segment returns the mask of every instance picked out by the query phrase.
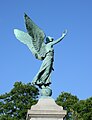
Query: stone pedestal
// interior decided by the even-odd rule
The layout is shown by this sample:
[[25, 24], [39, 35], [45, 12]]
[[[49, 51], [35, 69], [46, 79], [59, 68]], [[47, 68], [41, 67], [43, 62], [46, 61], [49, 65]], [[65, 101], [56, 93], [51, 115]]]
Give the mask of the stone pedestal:
[[54, 99], [53, 99], [49, 97], [45, 98], [43, 98], [39, 99], [38, 103], [37, 104], [32, 106], [30, 110], [29, 111], [28, 109], [27, 118], [26, 120], [63, 120], [64, 116], [66, 115], [66, 111], [62, 109], [64, 108], [60, 106], [59, 106], [55, 103]]

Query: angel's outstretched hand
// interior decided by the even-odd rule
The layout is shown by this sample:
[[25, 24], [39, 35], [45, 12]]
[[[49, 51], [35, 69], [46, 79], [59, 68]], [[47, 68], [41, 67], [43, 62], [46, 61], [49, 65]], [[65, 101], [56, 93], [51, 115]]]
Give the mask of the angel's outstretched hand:
[[62, 33], [62, 37], [65, 37], [67, 34], [67, 29]]

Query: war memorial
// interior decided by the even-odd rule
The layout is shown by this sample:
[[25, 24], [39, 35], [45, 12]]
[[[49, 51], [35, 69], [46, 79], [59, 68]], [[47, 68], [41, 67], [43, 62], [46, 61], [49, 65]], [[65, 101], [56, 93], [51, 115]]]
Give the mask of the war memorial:
[[55, 69], [53, 68], [54, 56], [54, 50], [53, 46], [58, 43], [62, 41], [62, 39], [66, 36], [67, 32], [67, 30], [66, 30], [63, 32], [61, 37], [56, 40], [55, 40], [51, 37], [50, 36], [46, 36], [44, 32], [33, 22], [27, 14], [24, 15], [24, 16], [27, 32], [24, 32], [20, 30], [16, 29], [14, 29], [14, 33], [16, 37], [18, 40], [26, 45], [28, 45], [27, 46], [35, 57], [37, 59], [42, 61], [41, 67], [40, 68], [38, 72], [35, 76], [32, 81], [32, 84], [37, 86], [38, 88], [39, 86], [41, 97], [39, 99], [37, 104], [32, 106], [28, 112], [27, 111], [27, 116], [26, 120], [63, 120], [67, 112], [64, 110], [62, 109], [64, 108], [56, 104], [54, 100], [51, 96], [52, 95], [52, 91], [50, 87], [51, 81], [51, 72]]

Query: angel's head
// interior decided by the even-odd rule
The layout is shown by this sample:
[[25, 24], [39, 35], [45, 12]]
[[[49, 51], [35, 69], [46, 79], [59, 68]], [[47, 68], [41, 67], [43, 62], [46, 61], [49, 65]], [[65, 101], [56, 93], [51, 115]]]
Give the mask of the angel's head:
[[53, 41], [54, 39], [52, 37], [48, 36], [46, 38], [46, 44]]

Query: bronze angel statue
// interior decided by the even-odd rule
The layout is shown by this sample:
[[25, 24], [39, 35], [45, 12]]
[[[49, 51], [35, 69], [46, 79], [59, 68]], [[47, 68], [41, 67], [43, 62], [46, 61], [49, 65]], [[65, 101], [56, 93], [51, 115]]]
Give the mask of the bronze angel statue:
[[51, 75], [52, 70], [54, 70], [53, 67], [54, 55], [54, 51], [53, 46], [59, 42], [66, 36], [67, 32], [67, 30], [65, 30], [62, 34], [62, 35], [59, 39], [55, 40], [52, 37], [46, 36], [44, 32], [25, 14], [24, 16], [26, 28], [27, 29], [27, 33], [17, 29], [14, 29], [14, 33], [17, 39], [23, 43], [27, 45], [27, 46], [31, 51], [34, 56], [38, 59], [43, 61], [41, 66], [38, 72], [34, 78], [32, 82], [35, 85], [39, 86], [41, 89], [44, 85], [44, 87], [48, 87], [51, 83], [50, 77]]

